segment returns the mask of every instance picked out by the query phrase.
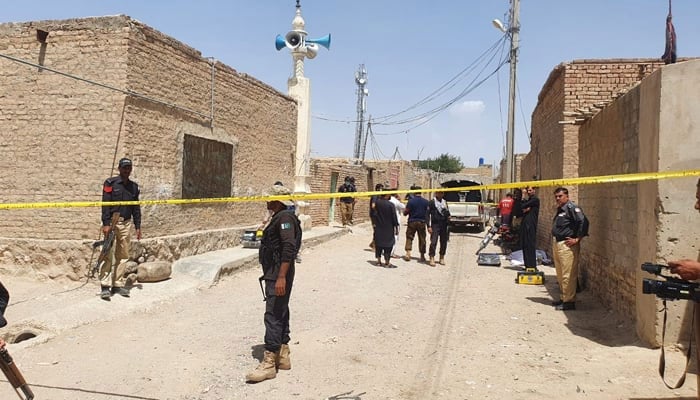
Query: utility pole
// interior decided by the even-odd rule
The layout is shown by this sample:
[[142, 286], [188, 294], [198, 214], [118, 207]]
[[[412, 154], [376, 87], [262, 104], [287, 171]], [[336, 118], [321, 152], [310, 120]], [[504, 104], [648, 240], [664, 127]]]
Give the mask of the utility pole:
[[516, 73], [519, 45], [519, 32], [520, 28], [519, 17], [519, 10], [520, 0], [511, 0], [510, 21], [508, 25], [508, 31], [510, 35], [511, 44], [510, 55], [510, 72], [508, 113], [508, 123], [506, 141], [506, 173], [505, 177], [506, 183], [514, 182], [516, 179], [514, 160], [514, 140], [515, 118], [516, 80]]
[[354, 147], [353, 158], [356, 160], [364, 159], [363, 143], [367, 143], [365, 138], [366, 133], [363, 134], [364, 122], [364, 114], [366, 110], [366, 102], [365, 98], [368, 94], [368, 90], [365, 86], [367, 83], [367, 73], [364, 64], [360, 64], [358, 70], [355, 74], [355, 79], [357, 86], [357, 106], [356, 110], [357, 114], [356, 121], [356, 129]]

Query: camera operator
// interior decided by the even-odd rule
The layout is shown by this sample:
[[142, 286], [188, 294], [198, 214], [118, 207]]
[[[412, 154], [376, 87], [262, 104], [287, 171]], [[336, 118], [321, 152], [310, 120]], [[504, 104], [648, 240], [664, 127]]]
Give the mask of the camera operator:
[[[668, 265], [672, 273], [678, 274], [682, 279], [689, 280], [696, 280], [700, 279], [700, 262], [687, 259], [668, 261]], [[700, 308], [696, 304], [694, 308], [694, 322], [695, 338], [696, 344], [700, 342]], [[700, 212], [700, 178], [696, 185], [696, 200], [694, 208]], [[700, 351], [699, 347], [696, 347], [696, 361], [700, 366]], [[700, 375], [698, 375], [698, 396], [700, 399]]]

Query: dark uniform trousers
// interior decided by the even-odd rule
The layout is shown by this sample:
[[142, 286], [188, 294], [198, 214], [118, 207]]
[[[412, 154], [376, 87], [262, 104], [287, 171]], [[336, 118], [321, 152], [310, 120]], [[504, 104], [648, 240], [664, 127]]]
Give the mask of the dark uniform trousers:
[[436, 253], [436, 249], [437, 245], [439, 239], [440, 246], [439, 255], [443, 257], [446, 253], [448, 238], [448, 225], [446, 221], [444, 222], [434, 222], [431, 227], [432, 231], [430, 239], [429, 256], [434, 257]]
[[265, 350], [273, 352], [278, 352], [282, 344], [288, 344], [290, 340], [290, 330], [289, 326], [290, 316], [289, 304], [294, 278], [294, 267], [293, 262], [290, 265], [290, 270], [286, 278], [286, 292], [284, 296], [275, 296], [275, 280], [265, 280], [266, 304], [266, 308], [264, 316], [265, 332]]

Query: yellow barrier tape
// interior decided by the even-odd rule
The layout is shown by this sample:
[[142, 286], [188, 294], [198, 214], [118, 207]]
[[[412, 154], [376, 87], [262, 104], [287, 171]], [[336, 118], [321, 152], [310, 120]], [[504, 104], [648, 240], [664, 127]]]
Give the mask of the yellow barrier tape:
[[471, 190], [478, 190], [523, 188], [527, 186], [542, 187], [564, 186], [615, 183], [627, 183], [651, 180], [700, 176], [700, 170], [686, 170], [682, 171], [676, 171], [611, 175], [543, 180], [493, 184], [463, 187], [423, 189], [340, 193], [320, 193], [266, 196], [249, 196], [214, 198], [190, 199], [150, 200], [112, 202], [90, 201], [64, 202], [18, 203], [0, 203], [0, 210], [7, 209], [73, 208], [78, 207], [95, 207], [121, 205], [174, 205], [249, 202], [259, 202], [281, 200], [306, 201], [311, 200], [319, 200], [343, 197], [367, 197], [380, 194], [432, 193], [437, 191], [448, 192], [453, 192]]

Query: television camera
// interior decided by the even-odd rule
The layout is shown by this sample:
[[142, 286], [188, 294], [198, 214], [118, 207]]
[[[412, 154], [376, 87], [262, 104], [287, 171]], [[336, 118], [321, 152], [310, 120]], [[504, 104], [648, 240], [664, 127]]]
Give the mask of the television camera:
[[642, 270], [663, 278], [666, 280], [659, 280], [648, 278], [643, 278], [642, 285], [642, 290], [644, 294], [654, 294], [659, 298], [666, 300], [692, 300], [696, 302], [700, 302], [700, 284], [663, 274], [663, 270], [669, 268], [668, 266], [646, 262], [641, 265]]

